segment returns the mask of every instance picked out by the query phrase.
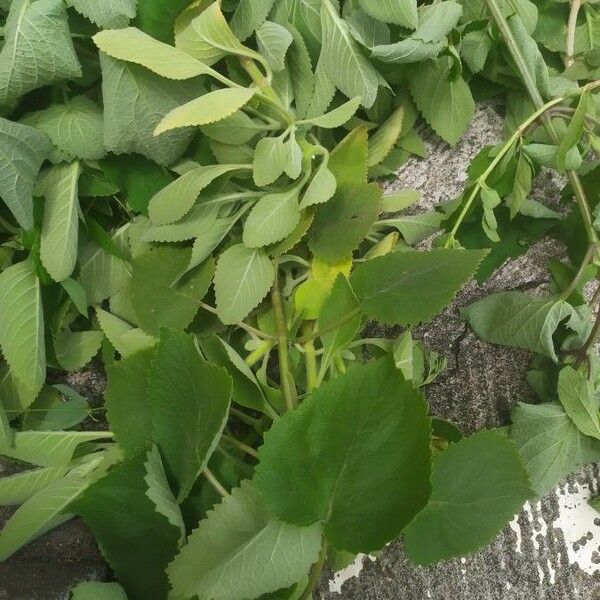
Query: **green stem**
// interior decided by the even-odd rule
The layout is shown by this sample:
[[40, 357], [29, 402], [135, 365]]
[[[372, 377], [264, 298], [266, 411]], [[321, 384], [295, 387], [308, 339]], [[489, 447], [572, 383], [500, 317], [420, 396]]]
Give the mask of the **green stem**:
[[254, 458], [258, 459], [258, 454], [255, 449], [240, 441], [236, 438], [227, 434], [223, 434], [221, 439], [236, 447]]
[[324, 537], [323, 540], [322, 545], [318, 560], [312, 567], [307, 585], [299, 600], [310, 600], [313, 591], [319, 582], [326, 559], [327, 555], [327, 541]]
[[260, 342], [260, 343], [255, 350], [254, 350], [246, 357], [245, 362], [248, 366], [252, 367], [258, 362], [270, 351], [273, 346], [275, 342], [272, 340], [264, 340]]
[[561, 98], [556, 98], [543, 105], [531, 115], [519, 126], [494, 158], [486, 170], [477, 179], [474, 186], [449, 234], [444, 247], [448, 248], [452, 243], [473, 202], [482, 188], [485, 184], [487, 179], [502, 160], [507, 153], [529, 127], [547, 111], [564, 100]]
[[[540, 93], [535, 80], [529, 70], [526, 62], [496, 0], [485, 0], [494, 21], [498, 27], [517, 67], [527, 91], [535, 107], [541, 110], [544, 105], [544, 101]], [[566, 174], [577, 201], [590, 244], [598, 242], [598, 237], [594, 228], [592, 216], [580, 178], [575, 171], [569, 170]], [[560, 138], [552, 120], [544, 114], [544, 125], [553, 143], [559, 146]], [[599, 84], [595, 82], [584, 86], [583, 90], [595, 87]]]
[[[318, 374], [317, 357], [313, 340], [310, 339], [304, 343], [303, 347], [305, 356], [306, 378], [306, 391], [309, 393], [313, 391], [318, 385]], [[312, 333], [313, 327], [312, 323], [305, 323], [303, 330], [308, 336]]]
[[578, 15], [582, 4], [581, 0], [571, 0], [570, 12], [567, 25], [566, 46], [565, 66], [568, 68], [574, 64], [574, 55], [575, 37]]
[[227, 496], [228, 494], [227, 490], [225, 489], [212, 472], [207, 466], [202, 472], [205, 477], [214, 489], [223, 497]]
[[240, 410], [232, 406], [230, 409], [230, 413], [238, 418], [246, 424], [255, 428], [259, 426], [260, 422], [259, 420], [254, 418]]
[[[239, 322], [234, 325], [246, 331], [251, 334], [264, 339], [277, 340], [278, 338], [253, 327], [243, 322]], [[203, 302], [199, 302], [200, 307], [209, 312], [213, 314], [218, 316], [218, 311], [213, 307], [208, 304]]]
[[584, 274], [587, 267], [593, 259], [595, 253], [597, 249], [597, 246], [593, 244], [590, 244], [587, 250], [583, 260], [576, 274], [568, 287], [564, 291], [559, 297], [563, 300], [567, 300], [576, 289]]
[[311, 334], [303, 336], [297, 339], [296, 342], [303, 345], [307, 342], [318, 338], [330, 332], [335, 330], [344, 325], [360, 314], [360, 307], [357, 307], [345, 315], [340, 319], [329, 326], [325, 327], [322, 329], [314, 331]]
[[578, 357], [575, 364], [575, 369], [578, 369], [586, 358], [590, 350], [595, 344], [597, 342], [600, 335], [600, 309], [597, 314], [595, 322], [588, 338], [582, 347], [578, 352]]
[[271, 292], [271, 298], [275, 316], [279, 336], [278, 343], [278, 352], [280, 379], [286, 405], [289, 411], [293, 410], [297, 404], [297, 396], [293, 377], [290, 366], [289, 357], [289, 333], [287, 325], [283, 303], [277, 277], [276, 276]]

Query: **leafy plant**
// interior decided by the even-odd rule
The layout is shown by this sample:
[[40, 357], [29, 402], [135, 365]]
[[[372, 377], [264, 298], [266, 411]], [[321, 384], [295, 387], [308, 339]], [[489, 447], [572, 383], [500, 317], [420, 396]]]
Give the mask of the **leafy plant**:
[[[20, 506], [0, 534], [0, 558], [7, 558], [25, 543], [76, 514], [87, 522], [119, 583], [84, 583], [73, 588], [73, 598], [196, 598], [208, 600], [310, 598], [325, 563], [376, 550], [403, 533], [408, 556], [420, 565], [471, 552], [489, 542], [529, 497], [542, 494], [575, 467], [599, 458], [598, 365], [593, 349], [600, 328], [584, 298], [584, 284], [597, 276], [598, 222], [595, 5], [587, 2], [578, 21], [578, 6], [525, 0], [465, 2], [274, 0], [170, 2], [147, 0], [100, 3], [77, 0], [14, 0], [2, 6], [4, 41], [0, 54], [0, 194], [4, 203], [0, 209], [0, 453], [37, 467], [0, 480], [0, 504]], [[445, 361], [413, 338], [412, 328], [440, 314], [472, 275], [482, 281], [507, 259], [547, 232], [566, 241], [570, 262], [552, 262], [553, 291], [541, 297], [508, 291], [482, 299], [464, 310], [464, 317], [483, 339], [537, 353], [528, 379], [542, 403], [516, 405], [509, 434], [487, 430], [465, 438], [453, 424], [429, 417], [423, 390], [444, 369]], [[496, 95], [506, 108], [507, 141], [474, 157], [464, 193], [435, 212], [406, 215], [419, 192], [384, 193], [379, 181], [424, 147], [415, 126], [419, 115], [450, 145], [466, 131], [478, 99]], [[57, 378], [94, 360], [107, 371], [104, 407], [94, 408]], [[567, 176], [564, 210], [552, 209], [529, 197], [536, 174], [548, 166]], [[397, 340], [361, 337], [367, 319], [404, 327]], [[418, 244], [437, 233], [431, 249]], [[566, 41], [557, 46], [557, 21]]]

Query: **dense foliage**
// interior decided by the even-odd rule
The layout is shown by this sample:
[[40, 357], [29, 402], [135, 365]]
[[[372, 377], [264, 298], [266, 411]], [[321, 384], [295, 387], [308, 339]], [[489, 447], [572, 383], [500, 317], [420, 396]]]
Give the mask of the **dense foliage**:
[[[597, 276], [600, 186], [596, 72], [600, 67], [600, 14], [595, 1], [446, 0], [427, 3], [408, 0], [154, 0], [0, 0], [3, 43], [0, 50], [0, 366], [0, 454], [31, 465], [25, 472], [0, 479], [0, 504], [20, 506], [0, 532], [0, 560], [76, 514], [84, 517], [119, 583], [80, 583], [72, 598], [243, 600], [309, 599], [325, 563], [335, 568], [404, 534], [406, 552], [415, 563], [426, 564], [472, 552], [489, 542], [530, 497], [541, 496], [577, 466], [600, 458], [599, 370], [594, 348], [600, 327], [583, 287]], [[553, 286], [542, 296], [502, 291], [465, 308], [464, 317], [482, 340], [530, 350], [535, 356], [527, 378], [540, 403], [516, 405], [510, 428], [465, 436], [452, 424], [429, 416], [423, 390], [445, 367], [444, 359], [415, 340], [410, 329], [437, 316], [472, 276], [480, 282], [545, 234], [565, 241], [569, 260], [548, 262]], [[415, 126], [420, 116], [449, 144], [456, 143], [469, 125], [477, 101], [492, 99], [505, 111], [506, 141], [475, 156], [462, 195], [430, 212], [407, 212], [420, 198], [414, 189], [385, 194], [379, 181], [426, 148]], [[64, 373], [81, 369], [93, 360], [108, 374], [104, 405], [96, 408], [65, 383]], [[553, 169], [566, 178], [561, 206], [547, 207], [529, 196], [540, 169]], [[362, 337], [366, 320], [402, 326], [397, 340]]]

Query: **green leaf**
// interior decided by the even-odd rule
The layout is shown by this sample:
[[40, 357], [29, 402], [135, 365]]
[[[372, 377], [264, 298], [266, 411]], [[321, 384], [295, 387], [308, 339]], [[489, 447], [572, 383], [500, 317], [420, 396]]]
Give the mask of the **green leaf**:
[[0, 336], [0, 347], [14, 377], [33, 401], [41, 389], [45, 380], [46, 370], [46, 361], [44, 335], [44, 320], [40, 284], [30, 262], [24, 261], [8, 268], [0, 274]]
[[360, 4], [364, 10], [374, 18], [380, 21], [397, 24], [412, 29], [416, 28], [418, 20], [417, 8], [417, 4], [416, 0], [359, 0]]
[[198, 126], [213, 123], [230, 116], [249, 102], [257, 91], [255, 88], [226, 88], [205, 94], [181, 106], [174, 109], [165, 116], [155, 129], [155, 136], [173, 129], [191, 126]]
[[383, 62], [389, 63], [402, 64], [419, 63], [429, 59], [435, 59], [439, 55], [443, 48], [443, 44], [439, 43], [426, 43], [412, 38], [408, 38], [399, 42], [391, 44], [373, 46], [371, 56]]
[[33, 190], [38, 173], [42, 164], [49, 154], [52, 146], [46, 135], [31, 127], [9, 121], [0, 117], [0, 144], [3, 149], [0, 159], [0, 196], [12, 213], [17, 221], [25, 230], [33, 229]]
[[574, 310], [565, 301], [553, 298], [535, 298], [517, 291], [494, 293], [462, 310], [463, 316], [482, 340], [492, 343], [522, 348], [550, 357], [554, 362], [558, 362], [552, 337], [560, 322], [570, 316]]
[[70, 519], [72, 515], [63, 513], [69, 506], [89, 485], [90, 479], [75, 476], [71, 476], [55, 481], [36, 493], [23, 504], [17, 510], [6, 523], [0, 534], [0, 560], [5, 560], [24, 545], [50, 529]]
[[283, 141], [283, 137], [270, 138], [272, 137], [264, 137], [257, 143], [253, 163], [253, 173], [254, 183], [259, 187], [264, 187], [276, 181], [283, 173], [288, 162], [288, 147]]
[[153, 347], [158, 342], [156, 338], [139, 328], [135, 328], [126, 322], [112, 314], [97, 307], [96, 313], [101, 330], [111, 344], [122, 357], [127, 357], [138, 352], [138, 351]]
[[293, 91], [293, 95], [297, 116], [305, 116], [312, 97], [314, 86], [314, 79], [311, 57], [301, 32], [287, 22], [287, 27], [293, 37], [293, 42], [288, 51], [286, 63], [287, 67], [286, 71], [289, 76], [290, 85]]
[[396, 252], [364, 262], [356, 267], [350, 279], [353, 288], [361, 303], [362, 310], [370, 317], [386, 323], [407, 325], [420, 323], [433, 317], [448, 305], [461, 286], [473, 275], [486, 252], [485, 250], [446, 250], [438, 249], [424, 252]]
[[264, 250], [259, 248], [253, 249], [247, 248], [242, 243], [229, 248], [222, 253], [218, 260], [214, 280], [216, 300], [216, 307], [220, 320], [226, 324], [232, 324], [243, 320], [263, 299], [271, 287], [274, 280], [275, 273], [273, 265]]
[[443, 214], [433, 211], [412, 215], [386, 220], [385, 224], [397, 228], [402, 235], [407, 244], [412, 245], [416, 244], [439, 230], [444, 218]]
[[338, 178], [338, 188], [332, 199], [319, 208], [310, 231], [309, 246], [315, 256], [329, 262], [335, 262], [350, 256], [371, 228], [378, 216], [380, 211], [381, 190], [377, 184], [358, 183], [351, 185], [341, 185]]
[[[292, 585], [304, 577], [318, 557], [321, 544], [321, 528], [319, 524], [301, 528], [276, 520], [269, 512], [257, 490], [250, 482], [245, 481], [212, 510], [191, 535], [188, 542], [167, 569], [174, 594], [180, 597], [196, 597], [200, 600], [245, 600]], [[212, 549], [210, 553], [203, 551], [209, 545]]]
[[197, 350], [192, 336], [181, 332], [162, 330], [156, 354], [151, 364], [148, 382], [148, 399], [152, 414], [153, 430], [152, 437], [160, 449], [167, 472], [177, 483], [177, 498], [179, 503], [186, 498], [200, 472], [204, 469], [217, 444], [227, 420], [232, 390], [232, 381], [226, 371], [203, 360]]
[[215, 228], [219, 222], [218, 216], [220, 211], [218, 205], [204, 205], [200, 203], [192, 209], [186, 217], [176, 223], [164, 225], [148, 225], [143, 233], [142, 238], [143, 242], [168, 242], [183, 241], [195, 238], [201, 238], [206, 242], [213, 232], [217, 232]]
[[466, 33], [462, 38], [460, 48], [460, 55], [471, 71], [475, 74], [480, 72], [485, 65], [490, 51], [492, 47], [492, 39], [486, 30], [475, 30]]
[[78, 584], [71, 589], [71, 600], [127, 600], [127, 597], [122, 587], [117, 583], [106, 583], [91, 581]]
[[[130, 277], [128, 266], [126, 262], [110, 253], [94, 243], [90, 243], [81, 253], [79, 282], [85, 291], [90, 305], [100, 304], [103, 300], [112, 296], [126, 285]], [[128, 238], [129, 224], [127, 224], [114, 233], [112, 237], [113, 242], [122, 250], [126, 249]]]
[[93, 39], [97, 47], [104, 53], [112, 58], [138, 64], [165, 78], [177, 80], [189, 79], [201, 75], [215, 73], [208, 66], [177, 48], [159, 41], [136, 28], [131, 27], [125, 29], [105, 30], [96, 34]]
[[78, 446], [85, 443], [112, 437], [111, 433], [103, 432], [25, 431], [15, 433], [14, 447], [2, 449], [1, 454], [13, 458], [39, 466], [46, 467], [65, 467], [69, 465]]
[[305, 116], [309, 117], [321, 115], [327, 110], [334, 98], [336, 90], [334, 85], [329, 77], [325, 64], [324, 53], [321, 53], [317, 62], [314, 75], [314, 81], [309, 103], [305, 111]]
[[369, 552], [380, 548], [393, 539], [426, 503], [429, 495], [430, 423], [423, 398], [399, 373], [389, 359], [381, 359], [352, 369], [320, 387], [295, 410], [274, 423], [259, 451], [260, 460], [255, 477], [257, 487], [269, 507], [280, 518], [290, 523], [304, 526], [323, 521], [325, 536], [336, 549], [357, 552]]
[[181, 12], [190, 4], [189, 0], [145, 0], [138, 1], [137, 14], [134, 24], [151, 36], [163, 42], [171, 43], [173, 40], [173, 31], [176, 19]]
[[528, 471], [532, 488], [541, 497], [568, 474], [585, 464], [597, 461], [600, 456], [600, 442], [582, 434], [561, 407], [557, 403], [533, 405], [518, 403], [512, 414], [513, 423], [510, 434], [516, 445]]
[[185, 52], [207, 65], [211, 65], [229, 54], [244, 56], [257, 60], [268, 69], [265, 59], [258, 53], [242, 45], [229, 26], [221, 11], [220, 3], [216, 2], [211, 4], [189, 22], [187, 26], [178, 29], [176, 37], [176, 46]]
[[381, 124], [369, 141], [369, 150], [367, 163], [368, 167], [373, 167], [383, 162], [395, 146], [402, 132], [404, 125], [406, 112], [405, 108], [402, 104], [394, 111], [386, 121]]
[[145, 470], [146, 473], [144, 479], [148, 487], [146, 495], [153, 503], [157, 512], [161, 514], [175, 527], [179, 530], [181, 535], [180, 542], [185, 539], [186, 531], [180, 508], [170, 488], [160, 453], [157, 446], [153, 445], [146, 455]]
[[418, 40], [428, 43], [440, 42], [444, 40], [449, 33], [455, 28], [462, 14], [462, 5], [452, 0], [446, 0], [435, 4], [427, 5], [420, 16], [418, 26], [415, 32], [411, 37]]
[[95, 0], [67, 0], [67, 4], [101, 28], [118, 28], [126, 26], [130, 20], [136, 16], [137, 0], [108, 0], [104, 2], [98, 2]]
[[363, 106], [370, 108], [375, 101], [380, 80], [380, 76], [372, 64], [362, 53], [357, 43], [351, 35], [347, 23], [340, 17], [332, 0], [323, 0], [321, 7], [321, 14], [323, 34], [323, 40], [322, 57], [324, 66], [331, 80], [346, 96], [353, 98], [357, 96], [361, 97]]
[[73, 272], [77, 260], [78, 240], [78, 214], [79, 210], [78, 183], [80, 168], [78, 161], [70, 164], [63, 164], [55, 166], [46, 174], [41, 185], [43, 194], [45, 198], [40, 254], [43, 265], [55, 281], [61, 281], [70, 277]]
[[144, 456], [140, 455], [113, 468], [107, 475], [90, 486], [80, 498], [69, 509], [82, 516], [94, 535], [102, 553], [126, 592], [128, 600], [164, 600], [168, 594], [168, 583], [164, 570], [176, 551], [180, 532], [168, 522], [166, 518], [157, 512], [152, 502], [146, 495]]
[[242, 165], [210, 165], [208, 166], [200, 166], [189, 171], [162, 189], [152, 197], [148, 206], [148, 214], [153, 224], [160, 225], [172, 223], [184, 217], [192, 207], [201, 192], [218, 177], [227, 173], [249, 167]]
[[276, 0], [240, 0], [231, 20], [231, 27], [236, 36], [243, 41], [247, 39], [251, 34], [261, 26], [266, 19]]
[[[89, 416], [90, 408], [87, 400], [71, 390], [65, 389], [59, 383], [59, 387], [45, 387], [30, 408], [23, 417], [22, 425], [23, 429], [39, 431], [57, 431], [71, 428], [77, 426]], [[62, 399], [61, 393], [70, 398], [66, 401]], [[67, 396], [68, 392], [74, 394]]]
[[76, 331], [64, 330], [58, 334], [55, 340], [55, 352], [58, 361], [63, 368], [68, 371], [74, 371], [82, 368], [89, 363], [99, 350], [105, 335], [99, 331]]
[[560, 372], [558, 380], [558, 397], [568, 416], [583, 434], [600, 440], [600, 417], [598, 403], [592, 383], [581, 373], [569, 366], [565, 366]]
[[104, 142], [107, 150], [119, 154], [135, 152], [141, 154], [158, 163], [168, 165], [175, 161], [185, 150], [193, 134], [191, 129], [179, 130], [155, 136], [154, 131], [157, 126], [169, 112], [195, 97], [199, 87], [193, 83], [168, 81], [137, 65], [116, 60], [101, 53], [100, 60], [102, 71], [102, 85], [104, 105]]
[[267, 60], [273, 71], [282, 71], [285, 67], [285, 56], [293, 40], [292, 34], [283, 26], [273, 22], [265, 21], [258, 29], [256, 33], [258, 48], [260, 52]]
[[202, 132], [210, 138], [222, 143], [232, 145], [242, 145], [247, 143], [260, 133], [265, 131], [268, 126], [256, 120], [252, 119], [242, 111], [238, 111], [230, 116], [215, 123], [209, 124], [201, 127]]
[[67, 471], [67, 467], [46, 467], [48, 468], [35, 469], [0, 478], [0, 506], [20, 505], [53, 482], [63, 477]]
[[[324, 331], [338, 323], [340, 319], [358, 309], [360, 305], [345, 274], [339, 274], [330, 294], [326, 299], [319, 314], [317, 330]], [[323, 371], [332, 363], [336, 353], [346, 348], [349, 343], [353, 341], [359, 330], [363, 318], [359, 313], [354, 318], [322, 336], [323, 354], [321, 361], [321, 370]]]
[[524, 65], [525, 72], [528, 78], [539, 90], [543, 97], [549, 96], [549, 77], [548, 68], [544, 59], [536, 42], [531, 36], [527, 30], [521, 17], [516, 14], [514, 14], [506, 19], [512, 33], [515, 43], [518, 48], [521, 61]]
[[320, 127], [328, 129], [334, 129], [340, 127], [348, 121], [353, 116], [360, 106], [361, 101], [361, 97], [356, 97], [327, 113], [316, 117], [313, 117], [299, 121], [299, 123], [308, 123]]
[[107, 377], [108, 381], [105, 396], [106, 416], [119, 447], [123, 450], [126, 458], [132, 458], [138, 455], [146, 446], [151, 439], [152, 431], [152, 415], [148, 405], [148, 386], [147, 381], [150, 370], [150, 365], [155, 353], [153, 349], [145, 349], [121, 360], [106, 364]]
[[559, 170], [563, 171], [568, 167], [567, 162], [567, 154], [575, 148], [576, 148], [580, 141], [584, 132], [585, 119], [592, 107], [592, 101], [589, 92], [582, 93], [577, 107], [564, 133], [561, 138], [556, 154], [556, 164]]
[[304, 191], [300, 205], [301, 210], [316, 204], [322, 204], [332, 198], [336, 191], [337, 187], [337, 182], [335, 177], [328, 167], [329, 159], [329, 155], [325, 154], [321, 162], [311, 180]]
[[513, 443], [500, 433], [492, 431], [483, 431], [461, 440], [434, 457], [432, 476], [432, 493], [428, 504], [415, 518], [406, 529], [405, 546], [407, 554], [414, 562], [423, 565], [456, 556], [463, 556], [476, 550], [492, 540], [521, 508], [523, 504], [531, 495], [526, 471]]
[[80, 65], [72, 45], [65, 7], [62, 0], [13, 0], [5, 26], [5, 41], [0, 53], [0, 105], [13, 105], [23, 95], [37, 88], [65, 79], [79, 78], [82, 73]]
[[199, 308], [200, 302], [208, 291], [214, 271], [214, 261], [209, 261], [179, 282], [178, 279], [186, 270], [191, 258], [191, 252], [188, 248], [162, 247], [152, 247], [133, 261], [133, 272], [130, 288], [131, 297], [140, 326], [148, 332], [156, 334], [161, 327], [184, 329], [190, 324]]
[[298, 198], [300, 191], [299, 186], [295, 186], [286, 191], [264, 195], [253, 207], [244, 223], [243, 241], [246, 246], [251, 248], [267, 246], [283, 239], [293, 231], [300, 221], [300, 212]]
[[32, 113], [23, 118], [22, 122], [44, 132], [50, 139], [54, 147], [49, 159], [54, 163], [70, 162], [76, 159], [95, 160], [103, 158], [106, 153], [103, 143], [103, 117], [102, 110], [92, 101], [84, 96], [78, 96], [63, 104], [55, 104], [44, 110]]
[[475, 106], [468, 84], [460, 77], [453, 76], [453, 59], [447, 55], [434, 61], [429, 61], [418, 67], [410, 77], [410, 90], [417, 106], [425, 119], [439, 136], [453, 146], [466, 130], [473, 116]]

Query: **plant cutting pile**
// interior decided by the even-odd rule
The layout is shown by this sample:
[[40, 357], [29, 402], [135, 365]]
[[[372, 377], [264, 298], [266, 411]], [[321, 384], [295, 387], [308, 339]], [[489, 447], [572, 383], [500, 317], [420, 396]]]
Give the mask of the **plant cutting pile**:
[[[600, 7], [595, 0], [442, 0], [221, 0], [0, 0], [0, 348], [0, 455], [22, 462], [26, 470], [0, 480], [0, 505], [18, 507], [0, 531], [0, 560], [74, 515], [84, 518], [114, 574], [114, 583], [86, 582], [73, 588], [73, 598], [241, 600], [311, 599], [324, 567], [341, 568], [361, 552], [375, 552], [402, 535], [406, 554], [419, 565], [464, 555], [489, 543], [528, 499], [541, 496], [579, 466], [600, 459], [599, 369], [595, 346], [600, 330], [596, 313], [600, 220], [600, 100]], [[510, 427], [464, 435], [454, 424], [428, 415], [425, 390], [445, 368], [445, 359], [418, 341], [411, 330], [442, 312], [472, 276], [481, 282], [544, 235], [563, 241], [568, 257], [548, 260], [551, 284], [541, 296], [512, 291], [487, 296], [462, 311], [467, 323], [486, 342], [531, 350], [533, 358], [527, 377], [538, 403], [516, 403]], [[417, 212], [418, 191], [385, 192], [385, 183], [410, 156], [426, 152], [417, 126], [421, 118], [445, 141], [454, 145], [469, 126], [477, 101], [494, 101], [505, 116], [505, 142], [481, 149], [470, 165], [464, 193], [429, 212]], [[66, 383], [66, 375], [91, 363], [107, 373], [104, 403], [94, 407]], [[560, 202], [548, 207], [530, 196], [535, 177], [550, 168], [566, 181]], [[368, 320], [398, 327], [396, 339], [364, 337]]]

